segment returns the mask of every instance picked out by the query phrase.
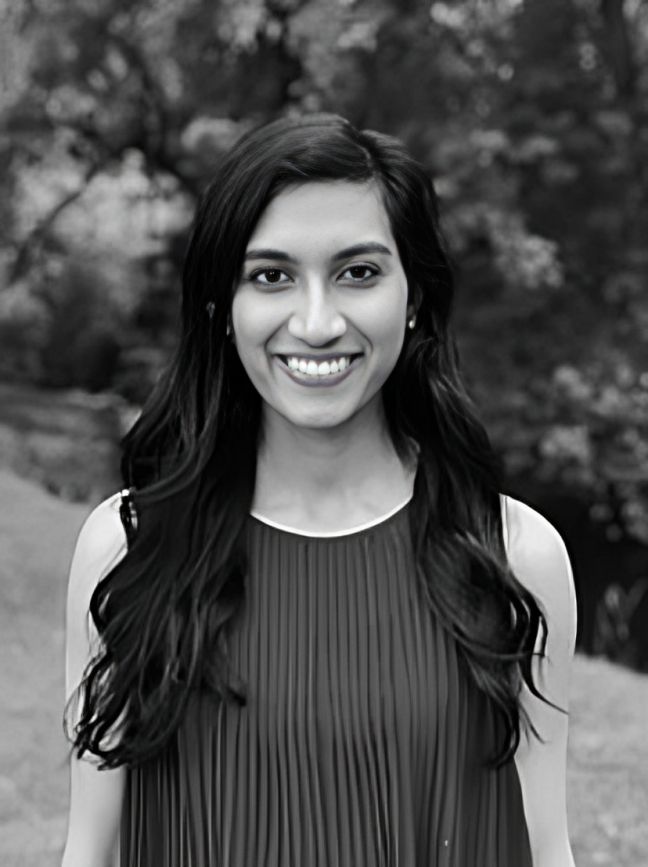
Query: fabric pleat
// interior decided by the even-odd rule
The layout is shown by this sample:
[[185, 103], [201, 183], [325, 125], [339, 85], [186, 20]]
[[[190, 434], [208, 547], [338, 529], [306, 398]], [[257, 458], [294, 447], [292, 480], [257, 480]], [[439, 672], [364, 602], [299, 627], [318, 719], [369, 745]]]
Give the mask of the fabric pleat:
[[533, 867], [520, 783], [514, 760], [496, 771], [484, 768], [483, 760], [502, 736], [500, 717], [470, 678], [455, 643], [430, 612], [417, 579], [409, 531], [408, 505], [381, 522], [341, 536], [311, 537], [272, 526], [250, 515], [245, 603], [229, 634], [231, 664], [247, 685], [247, 706], [226, 705], [207, 693], [192, 694], [181, 728], [156, 758], [128, 771], [121, 832], [121, 867]]

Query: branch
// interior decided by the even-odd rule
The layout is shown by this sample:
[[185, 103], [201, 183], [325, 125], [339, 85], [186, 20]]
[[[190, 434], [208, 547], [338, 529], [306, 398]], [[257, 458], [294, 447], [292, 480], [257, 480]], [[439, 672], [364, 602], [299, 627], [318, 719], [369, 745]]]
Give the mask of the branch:
[[8, 285], [12, 285], [16, 282], [27, 272], [33, 248], [41, 242], [60, 214], [84, 193], [92, 179], [102, 167], [103, 163], [93, 163], [84, 175], [81, 186], [76, 190], [68, 194], [43, 218], [37, 224], [30, 232], [27, 237], [18, 247], [18, 252], [10, 273]]

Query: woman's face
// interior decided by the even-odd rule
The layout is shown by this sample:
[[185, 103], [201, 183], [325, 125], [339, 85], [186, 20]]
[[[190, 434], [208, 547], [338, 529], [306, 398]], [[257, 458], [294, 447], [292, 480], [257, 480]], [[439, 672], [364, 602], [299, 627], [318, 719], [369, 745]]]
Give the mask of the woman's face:
[[250, 238], [239, 283], [232, 303], [232, 323], [237, 350], [243, 365], [266, 406], [300, 428], [331, 428], [346, 422], [379, 393], [399, 357], [406, 328], [408, 285], [379, 191], [373, 186], [342, 182], [311, 182], [286, 190], [271, 201]]

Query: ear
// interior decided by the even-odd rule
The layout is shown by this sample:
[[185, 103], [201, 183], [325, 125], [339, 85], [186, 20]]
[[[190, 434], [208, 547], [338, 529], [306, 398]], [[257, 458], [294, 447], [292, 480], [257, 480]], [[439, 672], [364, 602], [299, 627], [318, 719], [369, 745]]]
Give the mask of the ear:
[[409, 319], [416, 314], [421, 302], [421, 293], [418, 285], [409, 283], [408, 288], [408, 295], [407, 318]]

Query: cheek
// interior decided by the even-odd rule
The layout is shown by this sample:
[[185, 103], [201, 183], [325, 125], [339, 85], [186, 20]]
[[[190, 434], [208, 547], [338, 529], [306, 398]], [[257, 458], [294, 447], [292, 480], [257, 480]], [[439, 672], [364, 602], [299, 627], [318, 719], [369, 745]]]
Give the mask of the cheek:
[[243, 361], [252, 360], [264, 351], [265, 345], [277, 326], [272, 320], [272, 312], [259, 296], [253, 296], [241, 289], [235, 296], [232, 306], [232, 322], [237, 350]]
[[384, 356], [386, 362], [394, 363], [400, 352], [405, 336], [405, 322], [407, 299], [406, 287], [402, 292], [396, 293], [388, 298], [375, 311], [368, 326], [370, 330], [370, 336], [374, 349]]

